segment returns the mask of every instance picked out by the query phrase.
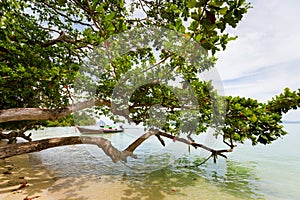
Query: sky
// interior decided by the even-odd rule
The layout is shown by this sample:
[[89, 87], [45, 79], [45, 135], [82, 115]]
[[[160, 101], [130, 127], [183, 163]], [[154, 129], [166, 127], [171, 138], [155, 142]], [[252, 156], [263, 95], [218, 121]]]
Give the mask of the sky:
[[[245, 16], [240, 24], [234, 29], [226, 30], [230, 33], [239, 36], [237, 40], [231, 41], [226, 50], [217, 54], [218, 60], [216, 67], [222, 81], [225, 95], [242, 96], [258, 99], [259, 101], [266, 102], [276, 95], [282, 92], [286, 86], [295, 91], [300, 85], [300, 14], [299, 10], [300, 4], [300, 0], [289, 0], [284, 2], [280, 0], [253, 0], [251, 1], [253, 7]], [[300, 120], [300, 111], [291, 111], [283, 118], [286, 120]]]

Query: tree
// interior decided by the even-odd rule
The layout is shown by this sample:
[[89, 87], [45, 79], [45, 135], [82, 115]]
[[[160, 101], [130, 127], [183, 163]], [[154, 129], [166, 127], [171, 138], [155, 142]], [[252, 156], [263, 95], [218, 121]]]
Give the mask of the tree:
[[[82, 143], [86, 142], [96, 144], [100, 147], [116, 162], [120, 160], [126, 161], [127, 156], [135, 157], [133, 151], [145, 140], [154, 134], [164, 146], [164, 137], [208, 150], [215, 159], [219, 155], [226, 157], [223, 153], [232, 151], [236, 142], [242, 143], [249, 138], [253, 145], [259, 143], [268, 144], [286, 134], [281, 124], [282, 114], [298, 107], [300, 90], [294, 92], [287, 89], [267, 103], [260, 103], [253, 99], [241, 97], [225, 97], [219, 94], [211, 81], [201, 79], [199, 74], [212, 68], [216, 60], [214, 56], [217, 51], [225, 50], [227, 43], [235, 38], [226, 33], [226, 27], [236, 27], [251, 5], [244, 0], [220, 0], [150, 1], [143, 0], [128, 2], [121, 0], [110, 1], [88, 0], [78, 0], [18, 1], [6, 0], [1, 3], [0, 38], [1, 87], [0, 108], [0, 138], [14, 142], [17, 136], [27, 139], [28, 143], [9, 145], [0, 149], [0, 157], [4, 158], [18, 154], [36, 151], [56, 146]], [[86, 137], [61, 138], [50, 144], [48, 140], [31, 142], [30, 135], [24, 135], [25, 131], [44, 125], [45, 120], [55, 120], [89, 107], [96, 114], [109, 116], [113, 119], [122, 117], [129, 122], [138, 124], [142, 122], [150, 130], [131, 144], [123, 151], [116, 150], [106, 139], [98, 139]], [[205, 132], [209, 127], [214, 128], [215, 134], [223, 138], [229, 149], [223, 150], [215, 150], [198, 143], [192, 139], [191, 134], [199, 134]], [[180, 137], [180, 133], [188, 135], [187, 139]], [[9, 134], [3, 134], [4, 130], [9, 130]]]

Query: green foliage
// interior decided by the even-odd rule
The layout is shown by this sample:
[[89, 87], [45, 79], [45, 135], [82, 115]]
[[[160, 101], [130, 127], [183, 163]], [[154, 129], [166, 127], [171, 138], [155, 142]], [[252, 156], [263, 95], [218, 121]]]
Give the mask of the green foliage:
[[[0, 110], [12, 108], [64, 108], [70, 105], [73, 100], [96, 98], [110, 101], [114, 100], [112, 107], [95, 107], [96, 114], [103, 114], [114, 118], [122, 115], [128, 120], [176, 134], [181, 132], [199, 134], [206, 131], [209, 126], [215, 128], [217, 134], [223, 134], [224, 140], [239, 142], [249, 139], [255, 144], [260, 143], [267, 144], [286, 134], [281, 124], [282, 114], [299, 106], [299, 92], [292, 92], [287, 89], [281, 94], [265, 104], [249, 98], [235, 97], [220, 97], [209, 81], [201, 80], [199, 74], [212, 67], [216, 60], [213, 55], [217, 52], [225, 49], [229, 41], [237, 38], [225, 32], [227, 27], [235, 28], [250, 7], [245, 0], [221, 0], [147, 1], [126, 1], [122, 0], [106, 1], [93, 0], [83, 1], [50, 0], [18, 1], [7, 0], [0, 3], [0, 87]], [[32, 122], [22, 121], [20, 122], [9, 122], [0, 124], [0, 128], [11, 129], [20, 129]], [[33, 124], [64, 125], [73, 125], [73, 120], [69, 117], [53, 122], [38, 121]], [[94, 124], [94, 119], [87, 114], [82, 113], [74, 120], [82, 125]], [[126, 33], [121, 43], [117, 38], [118, 34], [134, 30], [130, 35], [135, 41], [126, 40]], [[153, 34], [154, 26], [166, 28], [157, 34]], [[179, 87], [168, 87], [169, 81], [174, 81]], [[116, 98], [115, 88], [123, 86]], [[129, 52], [124, 52], [129, 45], [132, 47]], [[183, 49], [177, 42], [186, 44]], [[143, 13], [140, 17], [135, 14], [137, 12]], [[197, 56], [195, 49], [201, 53]], [[129, 97], [128, 101], [121, 98]], [[181, 79], [176, 79], [179, 73]]]
[[284, 92], [272, 98], [273, 99], [268, 102], [268, 110], [279, 114], [283, 113], [287, 113], [289, 110], [293, 109], [297, 109], [300, 105], [300, 89], [297, 90], [299, 91], [290, 91], [290, 89], [289, 88], [285, 88]]
[[71, 114], [63, 118], [58, 119], [54, 121], [47, 120], [46, 122], [42, 124], [43, 126], [48, 127], [58, 127], [69, 126], [73, 126], [77, 125], [84, 126], [95, 125], [97, 121], [86, 112], [82, 111], [83, 112], [78, 112], [74, 114]]
[[47, 127], [58, 127], [73, 126], [75, 125], [74, 118], [72, 114], [70, 115], [69, 115], [63, 118], [58, 119], [58, 120], [52, 121], [48, 120], [45, 124], [42, 124]]
[[96, 119], [89, 115], [87, 112], [81, 111], [82, 112], [78, 112], [72, 115], [73, 119], [73, 121], [74, 125], [85, 126], [92, 125], [96, 125]]
[[[0, 45], [0, 60], [1, 76], [0, 80], [1, 88], [0, 109], [31, 107], [59, 108], [69, 105], [68, 90], [65, 88], [73, 81], [79, 66], [75, 58], [75, 54], [71, 52], [72, 45], [68, 44], [63, 44], [51, 46], [47, 46], [47, 42], [51, 40], [53, 32], [41, 27], [41, 21], [30, 15], [24, 11], [25, 7], [29, 7], [22, 1], [3, 1], [7, 3], [1, 3], [0, 9], [7, 11], [1, 14]], [[23, 121], [21, 122], [11, 122], [6, 124], [5, 127], [11, 129], [20, 129], [29, 122]]]
[[228, 105], [228, 110], [225, 121], [226, 125], [223, 130], [225, 138], [229, 138], [235, 141], [241, 142], [243, 143], [245, 139], [250, 139], [253, 145], [260, 143], [265, 144], [269, 143], [286, 134], [285, 130], [282, 130], [283, 126], [279, 124], [281, 121], [281, 114], [271, 112], [267, 109], [268, 105], [263, 103], [259, 103], [255, 100], [248, 98], [248, 99], [240, 97], [227, 97]]
[[271, 100], [266, 103], [259, 103], [255, 100], [248, 98], [249, 99], [238, 97], [227, 97], [228, 105], [228, 111], [226, 117], [226, 127], [222, 130], [224, 130], [224, 136], [227, 138], [231, 138], [235, 141], [244, 142], [245, 139], [250, 139], [253, 145], [258, 143], [267, 144], [287, 134], [287, 132], [283, 130], [282, 119], [282, 114], [287, 112], [292, 109], [297, 109], [300, 105], [300, 90], [296, 91], [290, 91], [287, 87], [283, 93], [277, 96]]

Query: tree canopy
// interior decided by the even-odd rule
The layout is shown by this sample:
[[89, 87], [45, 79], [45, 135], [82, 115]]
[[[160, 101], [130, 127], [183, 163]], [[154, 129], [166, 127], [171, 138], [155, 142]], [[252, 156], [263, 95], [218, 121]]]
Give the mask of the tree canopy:
[[[296, 91], [285, 90], [266, 103], [261, 103], [252, 98], [224, 96], [220, 94], [209, 76], [201, 77], [202, 74], [212, 69], [216, 60], [215, 53], [226, 49], [228, 42], [237, 38], [226, 33], [226, 28], [230, 27], [235, 28], [251, 6], [244, 0], [187, 0], [181, 1], [160, 0], [154, 1], [142, 0], [132, 1], [116, 0], [112, 1], [90, 0], [31, 0], [19, 1], [8, 0], [0, 2], [0, 62], [1, 70], [0, 87], [0, 129], [17, 133], [6, 137], [1, 130], [1, 138], [13, 138], [20, 136], [29, 139], [23, 132], [45, 124], [46, 120], [55, 120], [69, 115], [74, 112], [87, 108], [96, 115], [105, 115], [115, 119], [119, 117], [131, 123], [143, 123], [150, 131], [146, 138], [155, 134], [163, 144], [161, 136], [169, 138], [176, 137], [181, 141], [196, 147], [203, 147], [191, 139], [190, 134], [201, 134], [212, 128], [232, 150], [236, 142], [243, 143], [246, 139], [251, 140], [253, 145], [260, 143], [267, 144], [287, 134], [282, 125], [282, 115], [292, 109], [297, 109], [300, 103], [300, 90]], [[141, 143], [137, 142], [127, 148], [130, 153]], [[179, 137], [180, 133], [190, 135], [188, 140]]]

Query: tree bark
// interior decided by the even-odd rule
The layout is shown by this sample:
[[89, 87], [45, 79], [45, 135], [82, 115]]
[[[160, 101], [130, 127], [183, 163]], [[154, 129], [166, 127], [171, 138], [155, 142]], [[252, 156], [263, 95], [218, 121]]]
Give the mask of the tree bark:
[[89, 108], [93, 106], [106, 106], [110, 107], [111, 106], [111, 102], [106, 100], [91, 100], [83, 102], [81, 102], [65, 108], [52, 109], [34, 108], [13, 108], [4, 110], [0, 110], [0, 123], [2, 123], [12, 121], [33, 120], [55, 120], [66, 116], [72, 113], [73, 112], [81, 110], [85, 108]]
[[18, 155], [29, 153], [36, 152], [50, 148], [69, 145], [84, 144], [91, 144], [96, 145], [104, 151], [106, 155], [107, 155], [111, 158], [113, 162], [123, 161], [126, 162], [129, 155], [134, 158], [138, 157], [131, 152], [127, 151], [120, 151], [112, 145], [110, 141], [104, 138], [100, 137], [76, 136], [71, 137], [66, 137], [56, 138], [44, 139], [31, 142], [20, 143], [7, 145], [3, 147], [0, 147], [0, 159], [2, 159]]
[[[137, 158], [137, 156], [133, 153], [137, 147], [141, 145], [145, 140], [154, 135], [158, 138], [162, 145], [164, 145], [164, 140], [160, 137], [164, 137], [193, 146], [195, 148], [199, 147], [208, 151], [212, 153], [215, 161], [217, 156], [221, 156], [227, 158], [223, 153], [230, 152], [234, 149], [233, 148], [221, 150], [215, 150], [201, 144], [188, 140], [184, 138], [177, 137], [167, 133], [156, 130], [151, 130], [137, 139], [128, 146], [125, 150], [121, 151], [114, 147], [109, 140], [101, 137], [76, 136], [68, 137], [55, 138], [45, 139], [29, 142], [13, 144], [9, 144], [0, 148], [0, 159], [4, 159], [12, 156], [41, 151], [47, 149], [55, 147], [70, 145], [83, 144], [91, 144], [96, 145], [103, 150], [105, 154], [111, 158], [114, 163], [120, 161], [127, 162], [127, 157]], [[173, 139], [176, 137], [176, 140]]]
[[213, 157], [214, 157], [214, 161], [217, 157], [217, 156], [221, 156], [225, 158], [227, 158], [223, 153], [231, 152], [233, 151], [233, 147], [229, 149], [216, 150], [208, 147], [202, 144], [197, 143], [193, 140], [189, 140], [184, 138], [182, 138], [157, 130], [153, 129], [144, 134], [128, 146], [124, 151], [131, 152], [132, 152], [146, 140], [150, 137], [154, 135], [158, 138], [162, 145], [165, 146], [165, 144], [162, 138], [160, 137], [163, 137], [171, 139], [175, 142], [176, 141], [181, 142], [194, 147], [194, 148], [198, 148], [199, 147], [207, 151], [211, 152]]
[[8, 143], [10, 144], [14, 142], [16, 142], [18, 136], [19, 137], [20, 137], [28, 141], [32, 141], [33, 140], [29, 137], [31, 137], [31, 133], [30, 133], [27, 135], [25, 135], [25, 133], [29, 128], [30, 130], [31, 125], [33, 125], [36, 123], [30, 123], [28, 124], [20, 130], [18, 131], [12, 131], [6, 134], [3, 133], [3, 130], [0, 130], [0, 140], [4, 139], [8, 139], [9, 142]]

